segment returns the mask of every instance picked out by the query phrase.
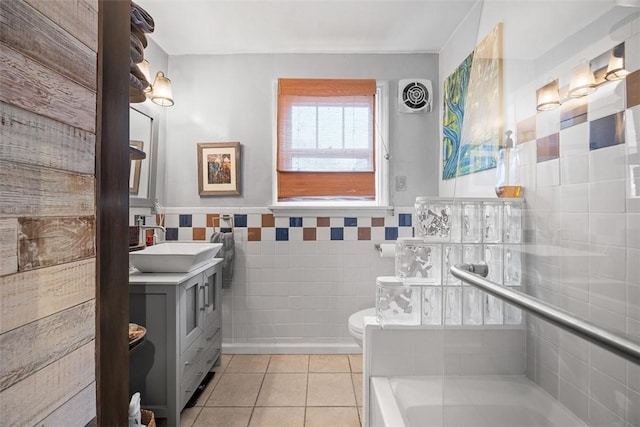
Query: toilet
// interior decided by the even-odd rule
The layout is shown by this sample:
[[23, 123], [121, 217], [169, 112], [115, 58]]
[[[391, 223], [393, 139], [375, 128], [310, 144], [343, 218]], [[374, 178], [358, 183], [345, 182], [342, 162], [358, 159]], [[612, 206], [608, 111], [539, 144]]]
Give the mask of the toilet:
[[375, 316], [376, 314], [375, 307], [372, 308], [368, 308], [354, 313], [349, 317], [348, 322], [349, 326], [349, 330], [351, 334], [361, 349], [363, 345], [363, 325], [365, 316]]

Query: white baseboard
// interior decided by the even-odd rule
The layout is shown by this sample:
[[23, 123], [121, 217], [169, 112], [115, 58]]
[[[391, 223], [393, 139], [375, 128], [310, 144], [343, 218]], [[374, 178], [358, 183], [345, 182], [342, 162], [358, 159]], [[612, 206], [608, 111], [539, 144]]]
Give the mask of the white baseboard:
[[285, 344], [271, 343], [266, 344], [254, 343], [222, 343], [222, 350], [223, 354], [358, 354], [363, 351], [355, 342], [352, 344], [338, 343], [334, 344], [316, 343], [298, 343], [294, 344], [290, 343]]

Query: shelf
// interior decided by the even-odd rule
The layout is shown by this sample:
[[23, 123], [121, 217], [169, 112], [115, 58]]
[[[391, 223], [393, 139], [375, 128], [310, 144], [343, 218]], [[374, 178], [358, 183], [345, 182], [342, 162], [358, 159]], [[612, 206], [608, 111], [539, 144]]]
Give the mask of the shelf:
[[145, 152], [134, 147], [130, 145], [129, 150], [130, 160], [141, 160], [146, 158], [146, 154]]

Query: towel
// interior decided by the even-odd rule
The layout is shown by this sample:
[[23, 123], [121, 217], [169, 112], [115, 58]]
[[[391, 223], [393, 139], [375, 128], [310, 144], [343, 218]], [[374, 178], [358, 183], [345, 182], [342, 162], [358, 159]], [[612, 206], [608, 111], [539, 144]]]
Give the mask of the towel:
[[144, 58], [144, 48], [142, 43], [133, 33], [130, 37], [130, 59], [136, 64], [142, 62]]
[[210, 240], [213, 243], [222, 243], [222, 247], [216, 257], [223, 259], [222, 264], [222, 286], [226, 288], [231, 286], [233, 273], [233, 267], [235, 251], [235, 245], [233, 233], [229, 232], [214, 232]]
[[137, 27], [141, 31], [145, 33], [153, 33], [155, 24], [153, 19], [145, 10], [135, 3], [131, 1], [131, 24]]
[[146, 101], [146, 96], [144, 92], [144, 84], [132, 73], [130, 73], [129, 96], [129, 103], [138, 103]]
[[133, 25], [131, 25], [131, 34], [135, 36], [135, 37], [139, 39], [143, 46], [143, 48], [146, 48], [148, 44], [147, 38], [146, 38], [145, 34], [136, 27]]
[[144, 82], [139, 79], [134, 73], [130, 72], [129, 87], [140, 91], [144, 91], [144, 90], [148, 85], [149, 84], [145, 85]]

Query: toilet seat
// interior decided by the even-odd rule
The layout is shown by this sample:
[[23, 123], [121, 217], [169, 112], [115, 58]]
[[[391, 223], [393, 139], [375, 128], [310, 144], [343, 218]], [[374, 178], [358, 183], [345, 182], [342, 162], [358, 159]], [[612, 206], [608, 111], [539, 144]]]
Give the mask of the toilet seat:
[[348, 322], [350, 331], [352, 335], [356, 335], [362, 337], [364, 327], [363, 326], [365, 316], [375, 316], [375, 308], [368, 308], [354, 313], [350, 316]]

